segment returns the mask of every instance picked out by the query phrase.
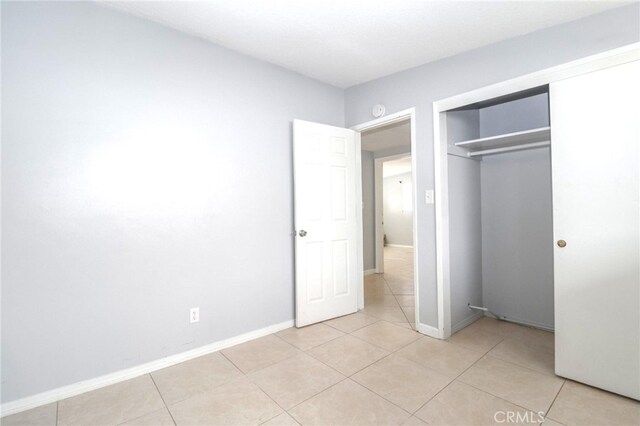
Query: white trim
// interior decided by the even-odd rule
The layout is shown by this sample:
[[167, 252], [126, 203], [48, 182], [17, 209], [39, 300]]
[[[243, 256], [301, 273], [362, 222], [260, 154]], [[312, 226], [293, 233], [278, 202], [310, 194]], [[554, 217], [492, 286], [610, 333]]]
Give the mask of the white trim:
[[[362, 195], [362, 175], [361, 152], [361, 133], [356, 131], [354, 141], [355, 139], [356, 174], [355, 179], [356, 187], [355, 191], [356, 200], [361, 200], [361, 208], [357, 209], [356, 210], [357, 242], [357, 266], [359, 270], [364, 270], [363, 235], [363, 213], [364, 205]], [[358, 291], [358, 295], [357, 306], [358, 310], [364, 309], [364, 275], [360, 275], [359, 280], [356, 284]]]
[[355, 131], [360, 132], [367, 130], [370, 130], [403, 121], [407, 119], [411, 119], [413, 121], [415, 113], [415, 108], [410, 108], [391, 114], [363, 123], [351, 127], [349, 128]]
[[434, 136], [434, 174], [436, 246], [436, 268], [437, 302], [438, 329], [440, 337], [445, 339], [449, 337], [451, 333], [450, 299], [449, 272], [449, 238], [448, 185], [447, 138], [446, 118], [445, 114], [441, 114], [434, 102], [433, 110]]
[[422, 334], [424, 334], [430, 337], [441, 339], [442, 339], [442, 336], [439, 329], [425, 324], [420, 323], [416, 323], [416, 330]]
[[[414, 275], [415, 311], [415, 321], [418, 331], [424, 334], [431, 335], [432, 330], [428, 330], [426, 325], [419, 324], [419, 284], [418, 246], [419, 248], [417, 230], [418, 218], [420, 209], [417, 208], [418, 192], [418, 186], [416, 177], [417, 171], [416, 169], [417, 165], [415, 156], [417, 144], [415, 108], [412, 107], [392, 114], [351, 127], [351, 129], [357, 132], [361, 132], [365, 130], [369, 130], [409, 119], [411, 130], [411, 150], [412, 168], [413, 194], [414, 216], [413, 214], [413, 240], [414, 248], [413, 253]], [[361, 180], [359, 180], [360, 191], [361, 194]], [[360, 292], [364, 293], [363, 284]], [[382, 265], [376, 264], [377, 269]], [[362, 239], [359, 244], [362, 245]]]
[[7, 402], [1, 405], [0, 412], [2, 417], [17, 413], [61, 400], [137, 377], [186, 361], [205, 355], [242, 343], [275, 333], [294, 326], [294, 320], [290, 320], [246, 333], [216, 342], [197, 348], [126, 369], [69, 385], [17, 400]]
[[640, 59], [640, 43], [634, 43], [629, 45], [586, 57], [525, 75], [487, 86], [434, 102], [435, 109], [440, 112], [456, 108], [530, 89], [550, 84], [550, 83], [629, 62]]
[[364, 270], [364, 276], [372, 275], [378, 273], [376, 269], [374, 268], [375, 269], [370, 269]]
[[386, 246], [390, 247], [405, 248], [411, 248], [415, 247], [413, 245], [409, 245], [393, 244], [387, 244]]
[[436, 258], [438, 318], [438, 328], [444, 339], [451, 336], [449, 248], [448, 176], [447, 163], [446, 111], [467, 105], [550, 84], [557, 81], [592, 72], [640, 59], [640, 43], [634, 43], [629, 45], [555, 66], [434, 102], [433, 107], [433, 117], [435, 189], [436, 251]]

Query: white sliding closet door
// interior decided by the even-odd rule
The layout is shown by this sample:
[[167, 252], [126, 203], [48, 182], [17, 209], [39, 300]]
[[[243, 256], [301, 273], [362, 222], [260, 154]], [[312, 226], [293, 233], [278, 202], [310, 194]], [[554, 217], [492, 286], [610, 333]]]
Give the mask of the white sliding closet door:
[[556, 242], [554, 259], [555, 303], [555, 368], [558, 375], [640, 400], [640, 203], [639, 173], [640, 119], [640, 62], [636, 61], [554, 83], [550, 88], [554, 237]]

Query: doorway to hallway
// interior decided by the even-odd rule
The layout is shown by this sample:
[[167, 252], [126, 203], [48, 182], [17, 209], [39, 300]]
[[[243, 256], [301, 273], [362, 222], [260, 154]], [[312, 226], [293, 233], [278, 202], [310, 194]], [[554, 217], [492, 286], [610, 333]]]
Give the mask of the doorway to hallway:
[[413, 206], [414, 200], [412, 159], [411, 154], [411, 124], [409, 119], [361, 132], [362, 160], [363, 227], [364, 293], [364, 314], [399, 325], [415, 329], [416, 312], [413, 228]]

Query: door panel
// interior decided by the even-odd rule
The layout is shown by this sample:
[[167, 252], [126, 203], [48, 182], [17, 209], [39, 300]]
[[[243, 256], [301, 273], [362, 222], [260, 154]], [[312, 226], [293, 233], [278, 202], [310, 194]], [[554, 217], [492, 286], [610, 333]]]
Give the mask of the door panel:
[[[639, 162], [640, 130], [640, 62], [636, 61], [554, 83], [550, 86], [551, 116], [553, 196], [555, 251], [554, 255], [556, 355], [556, 373], [561, 376], [634, 398], [640, 399], [640, 211]], [[567, 241], [564, 247], [559, 246], [559, 240]]]
[[362, 285], [362, 267], [358, 251], [361, 211], [357, 193], [359, 138], [355, 131], [299, 120], [294, 120], [294, 183], [296, 240], [295, 244], [296, 260], [296, 326], [300, 327], [351, 313], [357, 312], [358, 290]]

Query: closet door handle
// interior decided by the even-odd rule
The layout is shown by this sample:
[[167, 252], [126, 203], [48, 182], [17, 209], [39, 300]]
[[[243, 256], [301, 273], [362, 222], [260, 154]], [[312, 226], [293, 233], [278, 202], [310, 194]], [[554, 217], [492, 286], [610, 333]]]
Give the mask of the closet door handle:
[[557, 243], [558, 247], [562, 248], [566, 247], [567, 244], [565, 240], [558, 240]]

